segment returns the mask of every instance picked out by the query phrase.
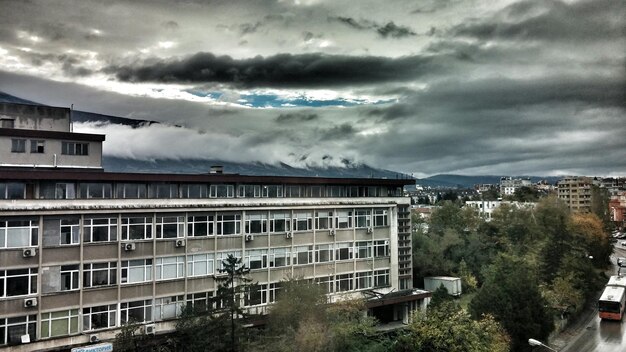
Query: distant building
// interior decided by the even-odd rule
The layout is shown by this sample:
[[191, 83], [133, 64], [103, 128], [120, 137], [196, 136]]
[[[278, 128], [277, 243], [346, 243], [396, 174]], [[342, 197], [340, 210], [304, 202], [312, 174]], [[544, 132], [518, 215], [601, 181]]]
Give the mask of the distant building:
[[573, 177], [565, 177], [557, 182], [558, 198], [564, 201], [568, 206], [571, 211], [575, 212], [586, 213], [591, 212], [592, 190], [593, 181], [591, 177], [575, 176]]
[[501, 205], [506, 204], [519, 208], [533, 208], [537, 203], [526, 202], [508, 201], [466, 201], [465, 206], [475, 209], [481, 217], [483, 217], [487, 221], [491, 221], [493, 212], [501, 206]]
[[500, 180], [500, 196], [509, 196], [514, 194], [516, 190], [522, 187], [530, 187], [532, 183], [531, 183], [530, 179], [526, 178], [522, 178], [514, 179], [511, 177], [502, 177]]
[[626, 228], [626, 191], [619, 191], [616, 195], [612, 196], [609, 202], [609, 208], [611, 220], [617, 228], [622, 229], [622, 230]]
[[212, 304], [222, 260], [230, 254], [242, 259], [260, 289], [246, 297], [245, 308], [251, 313], [264, 314], [280, 290], [282, 280], [291, 276], [309, 279], [322, 285], [332, 303], [347, 297], [364, 297], [368, 313], [384, 321], [409, 322], [413, 310], [424, 308], [431, 293], [413, 289], [410, 198], [403, 196], [403, 187], [414, 180], [255, 176], [227, 174], [219, 167], [205, 174], [149, 174], [104, 172], [101, 165], [103, 135], [74, 133], [70, 129], [70, 109], [0, 103], [0, 304], [0, 348], [10, 346], [12, 351], [63, 350], [89, 343], [92, 339], [111, 340], [123, 325], [132, 320], [144, 325], [143, 331], [148, 334], [172, 332], [182, 305], [205, 306]]

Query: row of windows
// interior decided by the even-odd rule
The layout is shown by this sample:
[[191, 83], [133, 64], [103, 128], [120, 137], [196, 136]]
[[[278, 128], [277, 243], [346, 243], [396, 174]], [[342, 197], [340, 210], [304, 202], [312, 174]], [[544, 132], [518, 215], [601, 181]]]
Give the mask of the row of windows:
[[[202, 253], [185, 256], [175, 256], [121, 261], [119, 269], [117, 262], [86, 263], [82, 265], [82, 282], [84, 288], [97, 287], [124, 284], [148, 282], [154, 280], [158, 281], [191, 277], [198, 277], [218, 274], [224, 260], [231, 254], [238, 258], [242, 258], [242, 251], [231, 251], [227, 252]], [[346, 242], [332, 244], [247, 250], [243, 255], [245, 265], [252, 270], [312, 264], [357, 259], [371, 259], [389, 256], [389, 242], [385, 240]], [[37, 269], [20, 269], [0, 272], [3, 288], [0, 297], [37, 294]], [[57, 267], [48, 267], [44, 274], [46, 284], [43, 289], [44, 293], [76, 290], [80, 289], [80, 264], [74, 264]]]
[[[42, 313], [41, 318], [40, 333], [42, 339], [74, 335], [80, 333], [79, 321], [82, 315], [82, 331], [87, 332], [119, 327], [130, 322], [142, 323], [175, 319], [181, 315], [184, 305], [189, 305], [200, 310], [221, 304], [215, 298], [213, 291], [204, 292], [153, 299], [142, 300], [90, 307], [86, 307], [81, 310], [73, 309]], [[323, 286], [327, 293], [344, 292], [390, 286], [389, 269], [378, 270], [336, 275], [316, 278], [315, 282]], [[9, 345], [20, 344], [22, 335], [30, 335], [31, 342], [36, 340], [37, 320], [35, 315], [7, 318], [0, 318], [0, 345]], [[281, 283], [264, 283], [253, 286], [244, 296], [244, 306], [248, 307], [268, 304], [275, 302], [280, 293]]]
[[[89, 143], [77, 142], [69, 142], [63, 141], [61, 153], [64, 155], [89, 155]], [[19, 139], [15, 138], [11, 140], [11, 153], [25, 153], [28, 140], [26, 139]], [[45, 153], [45, 140], [38, 140], [30, 139], [30, 153], [34, 154], [38, 154]]]
[[[263, 185], [199, 184], [157, 183], [119, 183], [55, 182], [40, 181], [37, 197], [43, 199], [89, 199], [93, 198], [106, 199], [114, 198], [123, 199], [138, 199], [155, 198], [162, 199], [177, 198], [190, 199], [213, 198], [296, 198], [345, 197], [381, 197], [402, 196], [402, 187], [350, 186], [285, 185]], [[0, 182], [0, 198], [9, 199], [25, 199], [27, 195], [25, 182]], [[86, 146], [79, 149], [73, 148], [75, 153], [85, 150]], [[69, 147], [68, 151], [73, 149]]]
[[[339, 209], [321, 211], [305, 210], [291, 211], [247, 212], [243, 218], [241, 213], [199, 213], [186, 216], [140, 215], [118, 217], [85, 217], [82, 224], [82, 236], [80, 217], [67, 217], [59, 219], [44, 218], [43, 244], [45, 247], [61, 245], [78, 245], [82, 237], [83, 243], [102, 242], [113, 242], [119, 240], [146, 240], [154, 238], [160, 239], [194, 237], [270, 233], [280, 233], [299, 231], [383, 227], [388, 226], [388, 209]], [[0, 219], [0, 248], [20, 248], [38, 245], [39, 224], [37, 220], [8, 220]]]

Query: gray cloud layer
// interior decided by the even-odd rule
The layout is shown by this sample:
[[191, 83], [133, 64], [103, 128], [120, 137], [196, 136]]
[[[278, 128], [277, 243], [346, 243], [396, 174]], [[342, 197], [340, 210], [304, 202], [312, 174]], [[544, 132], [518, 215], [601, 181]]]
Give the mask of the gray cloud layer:
[[[96, 1], [83, 1], [69, 6], [63, 2], [9, 2], [0, 17], [0, 59], [5, 71], [0, 71], [0, 90], [46, 104], [66, 106], [74, 102], [79, 109], [170, 123], [132, 131], [108, 126], [81, 126], [87, 131], [112, 132], [105, 151], [113, 155], [154, 158], [157, 152], [173, 158], [190, 156], [242, 161], [288, 162], [295, 165], [340, 163], [345, 159], [416, 174], [454, 173], [479, 174], [626, 174], [626, 64], [626, 8], [621, 0], [556, 0], [486, 1], [428, 0], [387, 2], [363, 0], [361, 6], [335, 1], [254, 1], [243, 6], [233, 1], [183, 1], [175, 9], [166, 1], [117, 1], [107, 7]], [[236, 102], [240, 95], [269, 94], [301, 97], [307, 106], [263, 108], [244, 108], [182, 99], [174, 94], [191, 87], [212, 91], [227, 87], [228, 102]], [[333, 100], [336, 96], [387, 102], [340, 108], [324, 106], [325, 99]], [[109, 80], [90, 85], [80, 79], [95, 79], [107, 71]], [[178, 141], [170, 151], [157, 147], [165, 141]], [[122, 88], [102, 89], [111, 82], [124, 84]], [[307, 89], [322, 97], [316, 106]], [[154, 87], [149, 93], [138, 87]]]

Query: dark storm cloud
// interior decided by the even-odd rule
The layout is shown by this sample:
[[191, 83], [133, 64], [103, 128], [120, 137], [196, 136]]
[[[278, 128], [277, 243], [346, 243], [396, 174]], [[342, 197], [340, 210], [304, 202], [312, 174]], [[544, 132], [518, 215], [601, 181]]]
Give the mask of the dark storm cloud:
[[467, 36], [485, 40], [498, 38], [505, 39], [558, 41], [605, 40], [609, 38], [623, 38], [626, 33], [623, 20], [626, 13], [626, 8], [622, 0], [591, 0], [568, 3], [552, 0], [529, 0], [510, 5], [491, 18], [476, 20], [453, 27], [451, 33], [457, 36]]
[[171, 20], [163, 23], [162, 22], [162, 27], [163, 27], [168, 30], [173, 31], [179, 29], [179, 24], [175, 21]]
[[116, 75], [117, 79], [127, 82], [206, 83], [224, 83], [252, 87], [301, 87], [344, 86], [358, 84], [370, 84], [395, 81], [407, 81], [434, 72], [437, 67], [431, 58], [424, 56], [412, 56], [397, 58], [391, 58], [368, 56], [354, 56], [328, 55], [319, 53], [294, 55], [290, 54], [281, 54], [265, 57], [258, 56], [250, 59], [237, 60], [227, 56], [216, 56], [210, 53], [199, 53], [187, 58], [157, 61], [151, 60], [138, 65], [118, 66], [105, 67], [104, 72]]
[[318, 132], [319, 135], [321, 135], [321, 140], [340, 140], [351, 139], [357, 131], [353, 126], [347, 123], [346, 123], [333, 127], [329, 129], [320, 129]]
[[381, 27], [377, 28], [377, 32], [384, 37], [388, 37], [390, 36], [394, 38], [399, 38], [417, 35], [410, 28], [403, 26], [397, 26], [394, 22], [390, 22], [385, 25]]
[[411, 36], [415, 36], [416, 34], [411, 28], [404, 26], [397, 25], [392, 21], [389, 22], [383, 25], [367, 20], [362, 20], [358, 21], [353, 18], [347, 17], [339, 16], [328, 18], [331, 20], [335, 20], [352, 28], [359, 30], [374, 30], [381, 36], [385, 38], [389, 37], [396, 38], [401, 38]]
[[314, 113], [285, 113], [280, 115], [274, 120], [278, 123], [295, 123], [300, 122], [313, 121], [319, 119], [319, 115]]

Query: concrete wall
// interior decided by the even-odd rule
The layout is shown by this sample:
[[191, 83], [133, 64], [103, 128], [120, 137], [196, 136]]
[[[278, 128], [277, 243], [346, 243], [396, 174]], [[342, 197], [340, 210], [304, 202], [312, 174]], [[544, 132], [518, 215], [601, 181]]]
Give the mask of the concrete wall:
[[[44, 153], [30, 153], [30, 138], [0, 136], [0, 166], [14, 166], [47, 167], [78, 167], [101, 168], [102, 160], [102, 143], [98, 142], [80, 142], [83, 143], [89, 143], [89, 155], [62, 155], [62, 140], [36, 138], [36, 140], [44, 140]], [[26, 139], [26, 151], [23, 153], [17, 153], [11, 152], [12, 142], [13, 138], [20, 139]]]
[[53, 131], [70, 132], [70, 108], [51, 107], [43, 106], [27, 105], [8, 103], [0, 103], [0, 119], [10, 119], [14, 120], [14, 128], [19, 129], [25, 129]]

